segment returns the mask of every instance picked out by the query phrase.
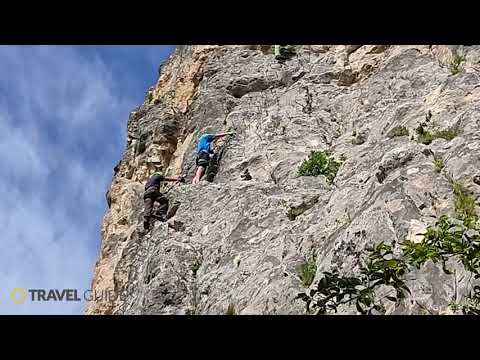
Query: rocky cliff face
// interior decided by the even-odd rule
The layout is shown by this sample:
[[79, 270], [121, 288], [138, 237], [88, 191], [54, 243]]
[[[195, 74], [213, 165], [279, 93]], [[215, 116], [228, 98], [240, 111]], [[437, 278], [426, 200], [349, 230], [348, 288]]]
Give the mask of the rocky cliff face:
[[[480, 193], [478, 170], [480, 150], [480, 46], [296, 46], [296, 55], [282, 63], [275, 61], [270, 46], [179, 46], [163, 67], [157, 84], [147, 93], [145, 102], [131, 113], [128, 124], [128, 139], [122, 159], [115, 168], [112, 184], [107, 194], [109, 209], [103, 220], [101, 253], [97, 262], [92, 286], [96, 291], [107, 290], [125, 291], [127, 295], [108, 301], [92, 301], [87, 305], [86, 314], [306, 314], [306, 302], [296, 296], [315, 288], [326, 272], [338, 271], [340, 275], [354, 277], [361, 273], [368, 245], [384, 243], [392, 246], [394, 256], [400, 256], [405, 240], [420, 245], [427, 230], [445, 214], [454, 219], [458, 206], [453, 184], [461, 181], [465, 193], [476, 202]], [[447, 313], [456, 311], [450, 305], [472, 290], [476, 280], [453, 256], [446, 263], [452, 274], [444, 273], [442, 262], [429, 260], [418, 268], [410, 266], [404, 280], [411, 293], [401, 301], [391, 301], [380, 296], [388, 292], [388, 283], [375, 291], [385, 314]], [[174, 186], [168, 193], [171, 202], [170, 225], [158, 222], [148, 234], [142, 234], [143, 186], [154, 165], [160, 164], [167, 175], [187, 174], [187, 183]], [[195, 186], [190, 183], [195, 170], [195, 145], [201, 133], [234, 130], [237, 135], [218, 144], [222, 154], [217, 173], [212, 182], [204, 180]], [[298, 168], [313, 150], [327, 150], [341, 165], [332, 182], [325, 176], [298, 176]], [[339, 305], [339, 313], [359, 313], [354, 302]], [[424, 139], [420, 137], [442, 132], [450, 134]], [[247, 169], [251, 179], [242, 176]]]

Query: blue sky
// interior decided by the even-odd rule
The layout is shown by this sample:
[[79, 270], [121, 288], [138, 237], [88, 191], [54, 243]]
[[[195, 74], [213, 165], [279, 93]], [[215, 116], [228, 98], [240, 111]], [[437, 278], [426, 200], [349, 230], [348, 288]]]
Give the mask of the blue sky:
[[0, 203], [0, 314], [81, 314], [85, 306], [84, 302], [32, 302], [28, 300], [21, 304], [13, 304], [9, 297], [10, 291], [17, 286], [26, 289], [75, 288], [81, 293], [89, 288], [100, 243], [100, 224], [106, 209], [104, 194], [110, 183], [114, 166], [120, 158], [125, 144], [126, 127], [129, 112], [143, 101], [147, 89], [157, 81], [159, 63], [170, 54], [174, 46], [0, 46]]

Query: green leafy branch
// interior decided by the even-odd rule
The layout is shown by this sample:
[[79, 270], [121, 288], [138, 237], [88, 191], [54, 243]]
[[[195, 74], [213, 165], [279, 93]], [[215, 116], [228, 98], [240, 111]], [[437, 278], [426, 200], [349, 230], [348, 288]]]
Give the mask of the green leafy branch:
[[[341, 305], [350, 304], [355, 304], [357, 311], [363, 314], [371, 314], [375, 311], [380, 313], [384, 313], [385, 309], [381, 301], [385, 298], [396, 303], [405, 298], [405, 294], [410, 292], [403, 278], [408, 268], [406, 263], [401, 259], [393, 257], [393, 251], [391, 246], [382, 242], [376, 246], [365, 249], [369, 253], [368, 257], [360, 269], [360, 274], [355, 277], [349, 277], [340, 275], [336, 270], [332, 272], [324, 272], [316, 287], [308, 292], [301, 293], [296, 297], [304, 301], [308, 312], [314, 311], [318, 314], [324, 314], [331, 311], [336, 313]], [[391, 296], [392, 291], [381, 299], [376, 299], [376, 289], [382, 285], [389, 286], [393, 288], [395, 296]]]

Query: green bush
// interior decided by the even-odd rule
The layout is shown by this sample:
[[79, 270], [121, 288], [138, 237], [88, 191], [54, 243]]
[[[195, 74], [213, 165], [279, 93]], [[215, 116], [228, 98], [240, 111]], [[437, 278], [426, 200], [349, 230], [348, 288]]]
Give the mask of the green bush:
[[336, 161], [328, 152], [324, 151], [312, 151], [308, 158], [302, 163], [298, 170], [298, 176], [315, 176], [324, 175], [329, 183], [332, 183], [342, 163]]
[[406, 297], [406, 293], [411, 293], [403, 278], [408, 269], [406, 264], [402, 259], [393, 257], [393, 247], [383, 242], [373, 247], [365, 249], [369, 255], [362, 265], [358, 276], [342, 276], [335, 270], [331, 272], [323, 272], [322, 276], [315, 288], [305, 293], [298, 294], [297, 298], [303, 300], [306, 304], [307, 312], [314, 311], [318, 314], [324, 314], [331, 311], [337, 312], [340, 305], [347, 304], [355, 304], [357, 311], [363, 314], [371, 314], [375, 311], [384, 314], [385, 309], [380, 300], [376, 298], [375, 290], [381, 286], [390, 287], [390, 292], [384, 297], [388, 300], [397, 303]]
[[[355, 304], [358, 312], [362, 314], [371, 314], [375, 312], [385, 313], [385, 309], [382, 300], [386, 299], [393, 302], [397, 305], [410, 291], [405, 282], [412, 266], [419, 269], [429, 260], [442, 263], [443, 271], [447, 274], [453, 274], [446, 266], [448, 260], [456, 259], [476, 282], [480, 277], [480, 225], [475, 209], [475, 202], [473, 197], [460, 182], [451, 181], [455, 197], [455, 207], [456, 217], [452, 218], [443, 214], [434, 225], [428, 227], [423, 239], [419, 242], [406, 241], [401, 245], [402, 256], [394, 256], [393, 245], [381, 243], [371, 248], [365, 247], [368, 257], [362, 261], [359, 274], [355, 276], [343, 276], [336, 270], [329, 272], [324, 272], [314, 288], [297, 295], [297, 299], [303, 300], [306, 304], [307, 312], [314, 311], [318, 314], [324, 314], [332, 311], [336, 313], [340, 305], [350, 305]], [[457, 297], [449, 304], [449, 308], [455, 311], [461, 310], [463, 314], [480, 315], [480, 285], [472, 284], [469, 279], [470, 289], [457, 303]], [[376, 289], [381, 286], [386, 286], [391, 289], [385, 296], [378, 298]]]
[[[280, 45], [279, 49], [280, 53], [280, 56], [286, 59], [291, 57], [295, 55], [296, 53], [296, 46], [294, 45]], [[275, 46], [272, 46], [272, 52], [275, 53]]]
[[441, 261], [445, 271], [448, 275], [451, 272], [445, 268], [445, 264], [448, 259], [455, 257], [463, 264], [466, 270], [478, 274], [480, 270], [480, 234], [476, 231], [469, 228], [466, 223], [458, 219], [451, 219], [446, 215], [442, 215], [435, 225], [428, 228], [424, 238], [420, 243], [413, 243], [407, 240], [403, 245], [403, 254], [411, 264], [419, 268], [428, 260], [435, 262]]
[[433, 163], [434, 163], [436, 171], [440, 173], [442, 169], [443, 169], [445, 165], [443, 159], [439, 158], [438, 159], [434, 159]]
[[425, 241], [418, 243], [408, 240], [403, 243], [403, 254], [409, 263], [416, 267], [416, 268], [420, 268], [426, 261], [430, 260], [434, 261], [434, 262], [438, 260], [439, 256], [437, 248]]
[[236, 312], [235, 305], [231, 303], [228, 306], [228, 307], [226, 311], [226, 315], [234, 315], [238, 314]]
[[427, 130], [425, 129], [423, 124], [420, 124], [418, 128], [416, 130], [418, 136], [416, 141], [422, 144], [429, 145], [434, 139], [433, 135]]
[[433, 134], [426, 129], [425, 128], [425, 124], [420, 124], [416, 131], [418, 136], [417, 139], [418, 142], [423, 144], [428, 145], [435, 139], [442, 138], [449, 141], [461, 134], [463, 132], [460, 128], [456, 127], [448, 128], [450, 129], [440, 130], [433, 133]]
[[464, 314], [469, 315], [480, 315], [480, 286], [476, 284], [473, 288], [465, 298], [465, 300], [460, 304], [460, 308]]
[[387, 136], [390, 138], [405, 136], [408, 136], [409, 134], [409, 133], [408, 129], [404, 126], [396, 126], [390, 130]]
[[309, 259], [306, 260], [300, 267], [300, 271], [299, 275], [303, 285], [308, 288], [312, 283], [314, 279], [316, 272], [317, 268], [316, 263], [316, 259], [314, 256]]
[[462, 62], [466, 60], [464, 56], [456, 55], [455, 55], [453, 59], [450, 63], [449, 65], [449, 69], [452, 75], [455, 75], [459, 73], [460, 71], [460, 66]]
[[477, 222], [478, 218], [475, 207], [475, 200], [473, 196], [467, 191], [462, 183], [454, 181], [452, 181], [452, 184], [455, 197], [455, 210], [458, 218], [465, 222], [467, 226], [473, 226]]
[[449, 273], [445, 268], [445, 262], [451, 257], [457, 257], [463, 264], [466, 269], [477, 274], [480, 272], [480, 237], [478, 221], [478, 217], [475, 210], [475, 201], [472, 195], [468, 193], [462, 184], [458, 182], [452, 181], [452, 184], [455, 197], [455, 206], [456, 218], [451, 218], [446, 215], [442, 215], [436, 223], [428, 228], [423, 240], [419, 243], [414, 243], [410, 241], [405, 241], [403, 245], [403, 254], [413, 266], [420, 268], [427, 260], [432, 260], [433, 262], [442, 261], [445, 272]]
[[448, 129], [437, 131], [434, 135], [435, 138], [442, 138], [448, 141], [449, 141], [456, 137], [462, 133], [462, 131], [460, 128], [456, 127], [453, 127]]

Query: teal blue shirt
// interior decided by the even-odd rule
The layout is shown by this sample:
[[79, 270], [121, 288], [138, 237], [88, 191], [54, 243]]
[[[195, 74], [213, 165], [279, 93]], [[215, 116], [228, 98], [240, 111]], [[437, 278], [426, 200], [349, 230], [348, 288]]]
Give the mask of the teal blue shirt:
[[197, 147], [197, 153], [199, 153], [202, 151], [204, 151], [210, 154], [211, 152], [212, 154], [211, 148], [211, 144], [215, 138], [215, 135], [211, 134], [205, 134], [200, 137]]

